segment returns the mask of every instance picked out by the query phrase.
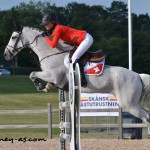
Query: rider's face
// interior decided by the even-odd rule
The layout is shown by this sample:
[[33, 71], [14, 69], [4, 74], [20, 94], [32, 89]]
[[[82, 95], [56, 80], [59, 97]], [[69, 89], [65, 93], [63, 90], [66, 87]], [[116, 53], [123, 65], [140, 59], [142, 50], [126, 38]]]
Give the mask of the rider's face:
[[43, 26], [47, 29], [45, 30], [51, 30], [53, 28], [53, 24], [51, 23], [49, 23]]

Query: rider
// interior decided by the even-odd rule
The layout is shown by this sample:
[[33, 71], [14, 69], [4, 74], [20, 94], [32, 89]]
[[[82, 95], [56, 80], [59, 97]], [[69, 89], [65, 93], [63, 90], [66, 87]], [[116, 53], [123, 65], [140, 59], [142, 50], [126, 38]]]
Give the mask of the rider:
[[[93, 37], [88, 33], [84, 30], [77, 30], [73, 28], [71, 28], [67, 26], [62, 25], [56, 22], [56, 18], [55, 14], [49, 12], [43, 15], [43, 16], [41, 25], [45, 25], [44, 26], [47, 31], [52, 31], [52, 34], [50, 35], [47, 34], [47, 32], [44, 32], [43, 35], [44, 36], [47, 43], [53, 48], [60, 46], [58, 42], [60, 38], [62, 41], [69, 43], [77, 48], [72, 57], [72, 63], [73, 63], [81, 57], [89, 48], [92, 45], [93, 41]], [[83, 68], [82, 69], [80, 64], [79, 62], [81, 74], [81, 86], [85, 87], [87, 86], [87, 82], [85, 76]], [[69, 60], [68, 56], [64, 58], [64, 63], [67, 69], [68, 67], [69, 69]]]

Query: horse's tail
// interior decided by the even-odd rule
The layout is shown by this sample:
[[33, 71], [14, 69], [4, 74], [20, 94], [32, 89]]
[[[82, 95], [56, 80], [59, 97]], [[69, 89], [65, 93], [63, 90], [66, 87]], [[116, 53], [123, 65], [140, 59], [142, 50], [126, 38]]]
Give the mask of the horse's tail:
[[147, 103], [148, 102], [150, 97], [149, 98], [150, 94], [150, 75], [146, 74], [139, 74], [143, 85], [143, 89], [141, 99], [142, 103]]
[[150, 75], [146, 74], [139, 74], [142, 81], [144, 90], [147, 90], [145, 91], [150, 90]]

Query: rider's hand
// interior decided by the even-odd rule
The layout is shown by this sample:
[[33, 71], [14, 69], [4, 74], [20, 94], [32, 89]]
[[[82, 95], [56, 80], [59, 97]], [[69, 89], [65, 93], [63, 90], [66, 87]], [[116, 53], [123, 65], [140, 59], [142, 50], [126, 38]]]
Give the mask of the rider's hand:
[[41, 34], [43, 37], [48, 36], [48, 33], [45, 31]]

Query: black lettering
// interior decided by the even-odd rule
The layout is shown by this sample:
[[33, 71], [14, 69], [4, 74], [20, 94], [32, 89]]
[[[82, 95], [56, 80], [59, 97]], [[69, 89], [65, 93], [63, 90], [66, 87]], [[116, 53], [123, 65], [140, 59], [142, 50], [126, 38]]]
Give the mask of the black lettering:
[[83, 103], [81, 101], [80, 106], [81, 107], [83, 107]]
[[10, 141], [12, 144], [14, 140], [12, 139], [14, 138], [7, 138], [7, 137], [3, 139], [0, 139], [0, 141], [6, 141], [4, 142]]
[[95, 105], [98, 106], [98, 102], [97, 101]]
[[13, 140], [18, 140], [20, 143], [20, 141], [26, 143], [24, 142], [31, 141], [35, 142], [40, 141], [48, 141], [43, 138], [31, 138], [27, 139], [27, 137], [17, 139], [9, 138], [5, 137], [7, 138], [1, 138], [0, 141], [1, 143], [1, 141], [6, 142], [10, 141], [12, 143], [15, 141]]
[[98, 96], [96, 96], [95, 101], [98, 101]]
[[102, 101], [102, 97], [99, 97], [99, 101]]
[[9, 139], [9, 142], [10, 140], [12, 144], [13, 142], [13, 138]]
[[19, 138], [18, 141], [21, 141], [25, 143], [27, 140], [27, 138], [25, 137], [23, 138]]
[[115, 102], [115, 106], [119, 106], [117, 102]]
[[89, 97], [89, 101], [91, 101], [91, 97]]
[[109, 97], [106, 97], [106, 100], [109, 101]]
[[112, 102], [108, 102], [108, 106], [112, 106]]
[[94, 97], [92, 97], [92, 101], [94, 101]]
[[48, 141], [43, 138], [42, 139], [40, 138], [39, 137], [38, 141]]

